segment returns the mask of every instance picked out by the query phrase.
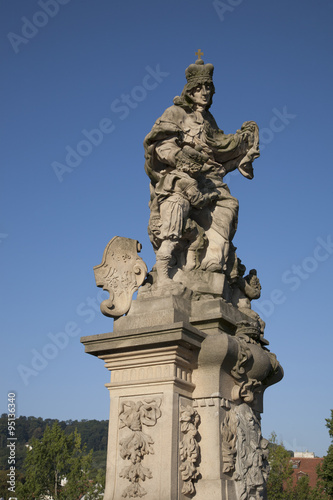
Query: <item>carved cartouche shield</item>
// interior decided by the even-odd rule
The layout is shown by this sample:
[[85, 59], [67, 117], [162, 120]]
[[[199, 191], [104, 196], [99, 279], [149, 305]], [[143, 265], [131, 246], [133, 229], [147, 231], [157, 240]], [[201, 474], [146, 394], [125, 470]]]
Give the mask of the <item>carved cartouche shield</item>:
[[104, 251], [102, 262], [100, 265], [94, 267], [96, 285], [109, 292], [110, 297], [101, 303], [100, 309], [104, 315], [115, 318], [127, 313], [131, 304], [133, 293], [142, 285], [147, 273], [147, 267], [143, 260], [138, 255], [141, 249], [141, 244], [136, 240], [116, 236], [110, 240]]

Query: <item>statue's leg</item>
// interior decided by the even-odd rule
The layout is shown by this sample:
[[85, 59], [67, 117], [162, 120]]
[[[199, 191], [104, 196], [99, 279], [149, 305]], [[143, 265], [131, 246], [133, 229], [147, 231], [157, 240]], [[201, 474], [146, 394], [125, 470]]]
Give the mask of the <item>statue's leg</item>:
[[167, 239], [162, 242], [160, 247], [156, 253], [156, 260], [157, 282], [158, 285], [168, 283], [172, 281], [170, 277], [168, 272], [170, 263], [172, 256], [173, 251], [177, 245], [177, 241]]
[[227, 258], [228, 257], [230, 241], [225, 238], [214, 230], [211, 228], [206, 231], [206, 235], [208, 242], [208, 244], [205, 255], [200, 265], [201, 269], [214, 272], [221, 272], [225, 271]]
[[187, 221], [187, 226], [186, 230], [184, 234], [189, 243], [186, 254], [186, 262], [182, 268], [184, 271], [188, 271], [200, 268], [200, 257], [206, 245], [207, 241], [204, 230], [193, 220], [189, 219]]
[[200, 267], [205, 270], [220, 272], [225, 272], [227, 264], [230, 246], [233, 237], [236, 231], [238, 214], [238, 202], [236, 198], [232, 197], [226, 189], [220, 189], [220, 197], [215, 206], [207, 218], [207, 211], [202, 211], [199, 215], [197, 222], [204, 228], [208, 243], [207, 248]]

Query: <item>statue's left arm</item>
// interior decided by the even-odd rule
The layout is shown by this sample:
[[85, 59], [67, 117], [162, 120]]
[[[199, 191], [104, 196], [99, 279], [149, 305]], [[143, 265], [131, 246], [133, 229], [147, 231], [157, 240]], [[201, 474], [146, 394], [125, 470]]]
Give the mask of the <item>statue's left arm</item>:
[[256, 123], [252, 121], [243, 123], [241, 129], [237, 130], [235, 134], [226, 134], [218, 128], [214, 119], [209, 112], [209, 122], [210, 126], [208, 130], [207, 139], [207, 144], [213, 152], [215, 160], [223, 165], [227, 173], [238, 168], [242, 175], [252, 180], [253, 174], [252, 162], [260, 156], [259, 147], [259, 129]]

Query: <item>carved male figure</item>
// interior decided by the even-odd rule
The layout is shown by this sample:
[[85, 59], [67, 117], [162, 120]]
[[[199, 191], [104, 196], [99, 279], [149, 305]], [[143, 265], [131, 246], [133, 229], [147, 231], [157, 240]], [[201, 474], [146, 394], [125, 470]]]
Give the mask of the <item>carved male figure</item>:
[[[164, 175], [155, 186], [155, 207], [152, 211], [152, 217], [160, 220], [157, 230], [151, 227], [151, 231], [155, 231], [155, 240], [161, 240], [160, 246], [156, 250], [156, 267], [160, 284], [170, 281], [168, 270], [174, 251], [182, 242], [183, 246], [178, 254], [182, 260], [179, 264], [188, 270], [198, 267], [198, 251], [204, 248], [205, 243], [204, 232], [197, 223], [189, 218], [189, 214], [191, 207], [198, 209], [202, 208], [218, 197], [217, 191], [202, 194], [199, 189], [195, 178], [202, 166], [189, 147], [185, 146], [182, 151], [177, 153], [176, 164], [176, 169]], [[183, 259], [186, 254], [186, 265]], [[187, 248], [184, 248], [184, 242]]]
[[[163, 225], [164, 214], [158, 210], [157, 191], [170, 173], [179, 173], [183, 154], [192, 158], [192, 165], [201, 164], [196, 174], [197, 188], [203, 196], [215, 193], [210, 203], [200, 203], [190, 202], [189, 212], [186, 216], [190, 221], [194, 221], [204, 234], [205, 244], [201, 250], [199, 261], [200, 269], [215, 272], [225, 272], [231, 242], [237, 228], [238, 200], [231, 195], [227, 186], [223, 181], [224, 175], [237, 168], [246, 178], [253, 179], [252, 161], [259, 156], [258, 141], [258, 128], [255, 122], [247, 122], [234, 134], [225, 134], [218, 127], [209, 110], [215, 90], [212, 78], [214, 67], [210, 64], [206, 64], [199, 58], [195, 64], [191, 64], [185, 71], [187, 82], [180, 96], [174, 98], [174, 105], [168, 108], [156, 122], [144, 141], [146, 161], [145, 169], [151, 181], [151, 196], [150, 205], [152, 213], [149, 226], [149, 233], [156, 252], [165, 240], [158, 235], [159, 228]], [[187, 253], [186, 237], [183, 241], [183, 257], [176, 256], [175, 265], [183, 268], [186, 264]], [[170, 249], [174, 256], [181, 246]]]

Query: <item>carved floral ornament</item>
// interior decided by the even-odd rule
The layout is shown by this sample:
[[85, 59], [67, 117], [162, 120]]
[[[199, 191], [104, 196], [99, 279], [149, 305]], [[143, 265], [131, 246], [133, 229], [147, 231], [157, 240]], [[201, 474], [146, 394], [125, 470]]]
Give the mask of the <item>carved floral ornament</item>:
[[225, 473], [233, 473], [235, 466], [237, 449], [236, 451], [237, 429], [237, 424], [235, 416], [233, 412], [227, 411], [223, 422], [221, 426], [222, 453], [222, 471]]
[[268, 475], [269, 468], [268, 461], [268, 441], [261, 436], [260, 422], [249, 405], [243, 403], [228, 410], [221, 426], [222, 456], [222, 471], [236, 481], [237, 498], [240, 500], [261, 499], [265, 499], [265, 487]]
[[161, 416], [161, 412], [160, 408], [162, 401], [161, 397], [152, 399], [146, 398], [146, 399], [135, 401], [126, 400], [121, 403], [119, 417], [119, 429], [126, 427], [132, 432], [125, 438], [120, 440], [120, 455], [123, 460], [127, 459], [132, 463], [128, 466], [123, 468], [119, 475], [123, 478], [129, 480], [131, 484], [126, 488], [122, 494], [122, 498], [134, 498], [146, 495], [146, 490], [141, 486], [141, 482], [152, 478], [152, 473], [149, 468], [143, 466], [142, 463], [145, 455], [154, 454], [153, 446], [154, 442], [152, 438], [142, 430], [143, 425], [150, 427], [155, 425]]
[[180, 411], [180, 429], [184, 436], [179, 446], [180, 452], [180, 461], [182, 462], [179, 468], [183, 482], [182, 493], [187, 496], [192, 496], [195, 492], [194, 481], [199, 477], [199, 472], [197, 468], [197, 464], [200, 453], [200, 448], [196, 439], [197, 429], [200, 422], [200, 417], [197, 411], [188, 405], [187, 407], [181, 406]]

